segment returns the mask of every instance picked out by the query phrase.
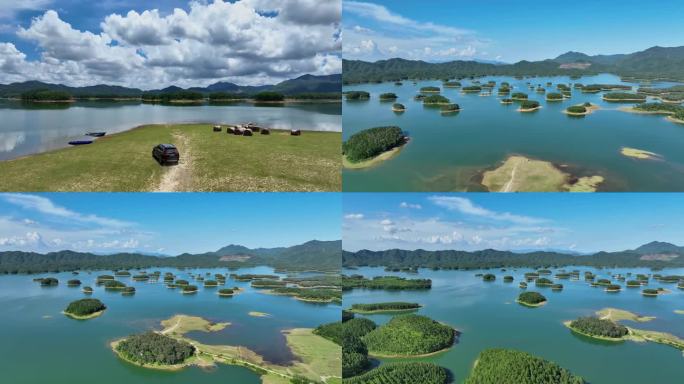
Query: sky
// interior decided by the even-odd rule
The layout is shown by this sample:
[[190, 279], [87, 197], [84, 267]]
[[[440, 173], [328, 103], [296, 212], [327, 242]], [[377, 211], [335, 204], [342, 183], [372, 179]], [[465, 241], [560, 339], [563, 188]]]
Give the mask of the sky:
[[472, 193], [437, 194], [433, 193], [345, 193], [343, 197], [343, 248], [348, 251], [397, 249], [456, 250], [471, 250], [493, 249], [519, 251], [542, 250], [558, 250], [583, 253], [634, 249], [652, 241], [662, 241], [684, 246], [684, 194], [640, 193], [561, 194], [555, 193], [492, 194]]
[[306, 74], [323, 75], [341, 73], [341, 5], [339, 0], [109, 0], [84, 1], [80, 0], [0, 0], [0, 83], [34, 80], [77, 86], [93, 85], [103, 83], [148, 89], [157, 89], [172, 85], [184, 87], [206, 86], [222, 80], [244, 85], [272, 84]]
[[136, 193], [46, 193], [42, 194], [0, 194], [0, 251], [26, 251], [45, 252], [63, 250], [99, 253], [134, 252], [171, 255], [215, 251], [224, 246], [232, 244], [243, 245], [249, 248], [291, 246], [314, 240], [341, 240], [340, 218], [342, 209], [340, 195], [333, 193], [190, 193], [172, 194]]
[[639, 0], [574, 0], [570, 2], [542, 0], [515, 1], [511, 0], [432, 0], [428, 2], [411, 0], [377, 0], [351, 1], [345, 0], [343, 7], [344, 58], [371, 61], [396, 57], [434, 62], [474, 59], [512, 63], [522, 60], [534, 61], [554, 58], [568, 51], [579, 51], [590, 55], [630, 53], [654, 46], [684, 46], [684, 29], [680, 26], [684, 16], [684, 7], [681, 0], [660, 0], [652, 3]]

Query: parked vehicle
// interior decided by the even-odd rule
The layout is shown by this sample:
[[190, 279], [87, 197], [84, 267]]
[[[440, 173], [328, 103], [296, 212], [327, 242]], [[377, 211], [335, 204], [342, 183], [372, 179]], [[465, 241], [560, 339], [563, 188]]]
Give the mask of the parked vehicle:
[[222, 127], [219, 125], [215, 125], [213, 128], [213, 132], [220, 132], [222, 131]]
[[85, 136], [98, 137], [102, 137], [106, 135], [106, 132], [89, 132], [85, 134], [87, 135]]
[[180, 157], [178, 149], [174, 145], [170, 144], [159, 144], [153, 148], [152, 155], [155, 160], [161, 165], [172, 164], [178, 164]]
[[291, 130], [291, 136], [301, 136], [301, 130]]
[[76, 146], [79, 145], [83, 145], [92, 144], [94, 140], [92, 137], [85, 137], [80, 139], [69, 141], [68, 144]]

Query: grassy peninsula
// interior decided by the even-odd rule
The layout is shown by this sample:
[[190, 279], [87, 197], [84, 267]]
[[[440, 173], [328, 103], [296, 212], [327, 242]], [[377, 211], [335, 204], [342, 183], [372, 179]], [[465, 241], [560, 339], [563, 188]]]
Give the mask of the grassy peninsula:
[[406, 144], [408, 140], [401, 128], [394, 126], [388, 126], [386, 127], [377, 127], [364, 130], [354, 134], [342, 145], [343, 153], [343, 164], [345, 168], [357, 169], [370, 167], [390, 158], [397, 154], [402, 146]]
[[[249, 137], [212, 133], [210, 124], [188, 124], [184, 125], [149, 125], [101, 138], [91, 145], [72, 147], [0, 162], [0, 172], [3, 176], [0, 190], [6, 191], [335, 191], [341, 188], [339, 149], [341, 134], [336, 132], [305, 132], [300, 136], [290, 136], [289, 132], [272, 131], [270, 135], [256, 135]], [[172, 143], [179, 148], [181, 159], [179, 166], [161, 167], [151, 156], [152, 148], [159, 143]]]

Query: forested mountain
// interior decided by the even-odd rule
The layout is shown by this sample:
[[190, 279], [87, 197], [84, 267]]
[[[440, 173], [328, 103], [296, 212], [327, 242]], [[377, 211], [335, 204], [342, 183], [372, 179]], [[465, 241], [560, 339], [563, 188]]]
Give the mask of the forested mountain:
[[[220, 82], [204, 87], [193, 87], [186, 90], [207, 94], [218, 92], [241, 93], [251, 95], [265, 91], [273, 91], [289, 95], [312, 93], [341, 93], [341, 74], [323, 76], [305, 75], [273, 85], [253, 86], [243, 86], [226, 82]], [[29, 81], [20, 83], [15, 83], [4, 85], [0, 84], [0, 97], [18, 97], [22, 94], [30, 91], [41, 90], [62, 91], [78, 97], [99, 96], [103, 95], [123, 97], [139, 97], [145, 92], [139, 89], [107, 85], [100, 85], [84, 87], [71, 87], [66, 85], [45, 83], [37, 81]], [[185, 89], [175, 86], [171, 86], [164, 89], [145, 91], [149, 93], [161, 94], [185, 91]]]
[[183, 267], [187, 268], [200, 267], [244, 267], [266, 265], [283, 270], [296, 271], [308, 270], [335, 271], [340, 269], [341, 241], [312, 241], [289, 247], [251, 249], [234, 245], [222, 248], [218, 251], [199, 254], [183, 254], [173, 257], [165, 257], [153, 256], [136, 253], [121, 253], [109, 255], [99, 255], [65, 250], [43, 254], [32, 252], [10, 251], [0, 253], [0, 274], [33, 273], [67, 271], [88, 269], [93, 270], [114, 270], [136, 268], [167, 267]]
[[536, 62], [522, 61], [512, 64], [490, 64], [474, 61], [456, 61], [437, 63], [400, 59], [383, 60], [372, 63], [361, 61], [343, 60], [343, 78], [345, 84], [364, 82], [389, 81], [401, 79], [439, 79], [459, 77], [494, 75], [525, 76], [569, 75], [592, 74], [608, 72], [624, 76], [644, 78], [662, 78], [675, 79], [684, 81], [684, 47], [655, 47], [629, 54], [603, 55], [590, 56], [583, 53], [570, 51], [555, 58]]
[[375, 251], [363, 250], [356, 252], [343, 251], [343, 265], [347, 267], [352, 266], [379, 266], [403, 268], [408, 267], [446, 268], [470, 269], [481, 268], [563, 266], [578, 265], [598, 267], [647, 267], [654, 268], [677, 267], [684, 267], [684, 248], [667, 243], [652, 242], [634, 250], [629, 250], [618, 252], [600, 252], [589, 255], [568, 254], [559, 252], [538, 252], [518, 253], [490, 249], [472, 252], [453, 250], [434, 251], [418, 250], [414, 251], [394, 249], [382, 251]]

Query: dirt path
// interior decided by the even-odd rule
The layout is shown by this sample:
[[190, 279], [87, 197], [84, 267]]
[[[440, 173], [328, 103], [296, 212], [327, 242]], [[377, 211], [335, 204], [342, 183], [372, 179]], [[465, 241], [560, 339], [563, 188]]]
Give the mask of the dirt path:
[[190, 191], [192, 184], [192, 153], [188, 138], [181, 132], [173, 133], [175, 143], [180, 153], [180, 160], [178, 165], [172, 166], [165, 166], [162, 178], [158, 186], [152, 191], [157, 192], [175, 192]]
[[501, 192], [511, 192], [513, 185], [517, 168], [519, 163], [516, 163], [511, 173], [511, 179], [502, 187]]

